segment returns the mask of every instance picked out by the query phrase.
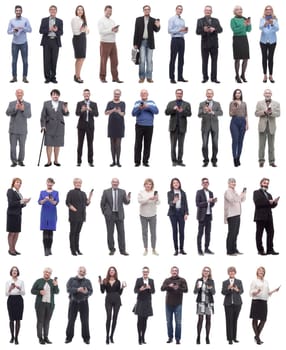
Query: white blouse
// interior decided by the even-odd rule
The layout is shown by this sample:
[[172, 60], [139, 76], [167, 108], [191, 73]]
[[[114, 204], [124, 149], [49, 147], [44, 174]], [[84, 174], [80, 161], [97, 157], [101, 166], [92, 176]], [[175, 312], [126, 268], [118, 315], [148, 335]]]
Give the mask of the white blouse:
[[[269, 297], [269, 292], [270, 292], [268, 283], [266, 280], [257, 279], [253, 281], [252, 282], [250, 288], [250, 296], [255, 300], [263, 300], [267, 301]], [[253, 295], [253, 293], [256, 293], [259, 289], [260, 291], [257, 295]]]
[[[21, 280], [17, 279], [16, 281], [12, 279], [6, 282], [6, 296], [15, 295], [25, 295], [25, 291], [24, 282]], [[10, 291], [9, 292], [10, 285], [14, 283], [18, 288], [14, 288]]]
[[80, 35], [82, 33], [81, 29], [83, 22], [83, 20], [78, 16], [77, 16], [73, 18], [71, 22], [71, 26], [73, 35]]

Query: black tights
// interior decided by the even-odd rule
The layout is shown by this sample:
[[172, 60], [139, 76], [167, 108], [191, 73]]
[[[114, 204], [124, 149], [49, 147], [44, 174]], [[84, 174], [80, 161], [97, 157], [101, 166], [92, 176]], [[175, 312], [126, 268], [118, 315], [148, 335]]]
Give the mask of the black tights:
[[[206, 319], [205, 325], [206, 329], [206, 339], [210, 338], [209, 337], [210, 330], [211, 326], [211, 315], [205, 315]], [[199, 340], [201, 332], [202, 328], [204, 315], [198, 315], [197, 330], [197, 337]]]
[[[121, 305], [108, 303], [105, 305], [107, 317], [106, 324], [106, 337], [108, 338], [110, 333], [111, 338], [113, 338], [114, 332], [116, 327], [118, 314], [119, 312], [120, 306]], [[110, 324], [111, 326], [111, 334], [110, 331]], [[111, 325], [111, 321], [112, 319], [112, 323]]]
[[53, 241], [53, 231], [51, 230], [43, 230], [43, 242], [44, 248], [48, 248], [50, 249], [52, 245]]
[[260, 335], [264, 326], [266, 322], [267, 321], [262, 321], [262, 319], [259, 323], [259, 320], [253, 319], [252, 321], [252, 325], [255, 335], [255, 336], [259, 341], [260, 339]]
[[139, 340], [144, 341], [145, 341], [145, 334], [147, 326], [147, 321], [148, 317], [146, 317], [138, 316], [137, 325], [138, 334]]
[[9, 326], [10, 326], [11, 338], [12, 340], [17, 339], [18, 339], [18, 335], [20, 330], [20, 320], [16, 320], [14, 321], [10, 321]]
[[[242, 68], [241, 77], [245, 78], [245, 74], [247, 66], [248, 60], [249, 59], [243, 59], [242, 62]], [[236, 77], [239, 77], [240, 76], [239, 72], [240, 66], [240, 59], [236, 59], [235, 62], [235, 69]]]
[[117, 165], [120, 161], [121, 147], [121, 138], [110, 138], [111, 151], [113, 163], [117, 163]]

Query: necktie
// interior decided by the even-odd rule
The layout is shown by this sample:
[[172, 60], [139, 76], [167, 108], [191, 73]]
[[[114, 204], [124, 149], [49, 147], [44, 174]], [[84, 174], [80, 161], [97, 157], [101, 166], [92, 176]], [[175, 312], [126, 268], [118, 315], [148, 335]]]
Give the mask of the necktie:
[[118, 191], [116, 188], [114, 191], [114, 199], [113, 208], [115, 212], [118, 212]]

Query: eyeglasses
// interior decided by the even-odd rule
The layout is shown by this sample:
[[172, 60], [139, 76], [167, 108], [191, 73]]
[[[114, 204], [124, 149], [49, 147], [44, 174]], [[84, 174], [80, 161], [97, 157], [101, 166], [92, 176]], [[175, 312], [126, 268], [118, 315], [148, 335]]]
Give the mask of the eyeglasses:
[[210, 272], [210, 270], [202, 270], [205, 272]]

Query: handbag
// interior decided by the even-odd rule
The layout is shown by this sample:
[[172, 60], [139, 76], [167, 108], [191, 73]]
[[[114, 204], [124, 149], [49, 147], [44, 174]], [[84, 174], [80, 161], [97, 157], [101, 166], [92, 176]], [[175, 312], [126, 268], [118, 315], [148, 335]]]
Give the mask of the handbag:
[[132, 48], [131, 53], [131, 58], [132, 62], [136, 65], [139, 65], [140, 61], [140, 51], [138, 49]]
[[136, 302], [132, 310], [133, 313], [136, 313], [137, 307], [137, 302]]

